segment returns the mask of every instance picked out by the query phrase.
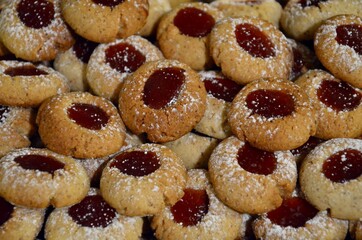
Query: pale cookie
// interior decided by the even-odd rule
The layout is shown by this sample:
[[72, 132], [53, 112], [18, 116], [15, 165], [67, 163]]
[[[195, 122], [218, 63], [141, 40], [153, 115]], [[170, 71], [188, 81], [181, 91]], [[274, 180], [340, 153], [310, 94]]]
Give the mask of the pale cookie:
[[163, 15], [171, 10], [171, 1], [167, 0], [148, 0], [149, 4], [149, 12], [146, 23], [139, 32], [138, 34], [142, 36], [149, 36], [153, 37], [156, 33], [158, 25], [160, 20]]

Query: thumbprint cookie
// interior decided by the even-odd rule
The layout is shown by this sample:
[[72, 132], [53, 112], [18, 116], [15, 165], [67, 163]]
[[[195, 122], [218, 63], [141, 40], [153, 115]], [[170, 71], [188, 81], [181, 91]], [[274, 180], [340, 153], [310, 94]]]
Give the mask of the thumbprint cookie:
[[140, 216], [153, 215], [160, 212], [166, 206], [175, 204], [183, 195], [183, 190], [186, 184], [187, 176], [186, 169], [182, 163], [181, 159], [171, 150], [164, 146], [156, 144], [144, 144], [139, 146], [127, 149], [111, 159], [103, 170], [100, 182], [100, 187], [101, 193], [104, 199], [121, 214], [129, 216]]
[[121, 116], [126, 126], [134, 133], [138, 135], [145, 132], [149, 141], [153, 142], [165, 142], [172, 141], [179, 138], [192, 130], [197, 123], [201, 120], [206, 108], [206, 90], [197, 72], [193, 70], [187, 65], [176, 60], [162, 60], [146, 63], [144, 64], [124, 80], [120, 93], [118, 106]]
[[8, 201], [16, 205], [32, 208], [45, 208], [51, 205], [55, 207], [62, 207], [72, 205], [82, 200], [89, 190], [89, 179], [83, 167], [72, 158], [57, 154], [46, 149], [25, 148], [11, 151], [0, 160], [0, 195]]
[[74, 42], [71, 32], [61, 17], [60, 6], [59, 8], [60, 0], [13, 0], [6, 4], [2, 10], [0, 16], [0, 37], [5, 47], [17, 57], [23, 59], [30, 61], [40, 61], [53, 60], [56, 56], [58, 52], [66, 50], [71, 47]]
[[288, 79], [291, 69], [293, 60], [292, 49], [283, 33], [270, 23], [262, 19], [249, 17], [241, 17], [239, 18], [225, 18], [217, 23], [210, 34], [210, 51], [216, 65], [220, 67], [223, 74], [232, 80], [241, 84], [245, 84], [261, 78], [277, 78]]
[[171, 10], [171, 5], [169, 0], [148, 0], [149, 4], [149, 12], [146, 23], [138, 33], [142, 36], [149, 37], [153, 37], [156, 33], [158, 25], [160, 20], [163, 15]]
[[125, 136], [125, 127], [119, 115], [116, 107], [109, 101], [103, 98], [95, 96], [85, 92], [70, 92], [72, 93], [63, 94], [47, 99], [39, 108], [36, 121], [38, 125], [38, 131], [41, 138], [46, 147], [55, 152], [65, 155], [69, 155], [78, 158], [101, 158], [116, 152], [120, 149], [124, 142]]

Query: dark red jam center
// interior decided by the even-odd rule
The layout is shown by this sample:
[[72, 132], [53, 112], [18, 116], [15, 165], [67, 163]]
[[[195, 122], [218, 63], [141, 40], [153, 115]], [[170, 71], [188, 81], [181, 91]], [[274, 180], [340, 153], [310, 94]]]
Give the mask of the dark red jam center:
[[3, 72], [7, 75], [12, 76], [10, 77], [21, 76], [33, 76], [48, 75], [48, 73], [32, 65], [23, 65], [25, 66], [9, 67]]
[[186, 227], [189, 226], [193, 226], [200, 222], [204, 216], [208, 213], [209, 203], [209, 198], [206, 190], [202, 189], [203, 190], [187, 188], [184, 191], [184, 196], [176, 204], [171, 207], [171, 211], [173, 215], [174, 221]]
[[0, 105], [0, 123], [3, 123], [7, 117], [7, 113], [8, 114], [10, 110], [11, 109], [7, 106]]
[[14, 206], [1, 197], [0, 198], [0, 227], [11, 218], [11, 216], [14, 210]]
[[300, 0], [299, 2], [303, 8], [311, 6], [319, 6], [319, 3], [322, 2], [326, 2], [329, 0]]
[[293, 72], [294, 76], [297, 76], [301, 74], [301, 71], [304, 65], [304, 62], [303, 57], [301, 53], [298, 49], [294, 48], [293, 49], [293, 59], [292, 74]]
[[115, 167], [119, 169], [122, 173], [133, 176], [139, 177], [143, 176], [148, 175], [156, 171], [160, 166], [160, 162], [157, 156], [154, 152], [150, 151], [132, 151], [130, 152], [124, 152], [117, 156], [113, 162], [111, 163], [110, 167]]
[[110, 7], [114, 7], [124, 2], [126, 0], [92, 0], [94, 3], [105, 6]]
[[268, 175], [273, 173], [277, 166], [277, 162], [274, 153], [261, 150], [252, 146], [248, 143], [245, 143], [244, 146], [239, 149], [237, 157], [238, 162], [241, 167], [247, 171], [256, 174], [264, 175]]
[[36, 29], [40, 29], [41, 28], [46, 27], [51, 23], [54, 18], [55, 12], [53, 3], [51, 1], [43, 0], [21, 0], [17, 6], [17, 10], [19, 19], [28, 27]]
[[305, 200], [301, 198], [297, 197], [293, 197], [284, 200], [281, 206], [274, 210], [267, 213], [267, 217], [275, 224], [285, 227], [289, 227], [288, 226], [296, 228], [303, 227], [307, 221], [315, 217], [318, 212], [318, 210]]
[[270, 90], [260, 89], [249, 93], [246, 98], [246, 103], [248, 108], [251, 109], [253, 114], [258, 114], [267, 118], [274, 117], [283, 117], [292, 114], [295, 109], [294, 101], [293, 96], [282, 91], [276, 90]]
[[306, 155], [308, 153], [318, 145], [324, 141], [323, 139], [318, 138], [314, 137], [310, 137], [307, 142], [303, 144], [303, 145], [297, 148], [291, 150], [291, 153], [294, 155]]
[[185, 76], [184, 74], [185, 70], [180, 68], [174, 67], [165, 68], [159, 69], [153, 72], [146, 82], [144, 87], [144, 91], [143, 100], [146, 105], [154, 109], [160, 109], [166, 106], [171, 103], [173, 99], [177, 97], [181, 89], [181, 88], [185, 81]]
[[208, 35], [211, 31], [215, 24], [215, 20], [211, 15], [204, 11], [193, 7], [188, 7], [180, 10], [178, 12], [174, 19], [174, 25], [179, 29], [182, 34], [192, 37], [204, 37]]
[[323, 172], [325, 176], [333, 182], [342, 183], [355, 179], [361, 176], [362, 172], [362, 152], [357, 150], [349, 148], [338, 152], [332, 155], [324, 161], [323, 166]]
[[68, 209], [68, 213], [76, 223], [84, 227], [91, 227], [89, 228], [98, 227], [102, 227], [104, 228], [111, 224], [113, 220], [116, 216], [116, 210], [109, 205], [100, 195], [93, 195], [91, 196], [87, 196], [79, 203], [73, 206]]
[[30, 154], [28, 155], [22, 155], [15, 158], [14, 161], [19, 164], [22, 168], [29, 170], [38, 170], [43, 172], [47, 172], [53, 175], [55, 171], [59, 170], [64, 168], [65, 164], [61, 162], [50, 156], [46, 156], [34, 154]]
[[237, 93], [240, 91], [241, 87], [240, 85], [231, 80], [227, 78], [220, 77], [216, 77], [210, 78], [212, 77], [208, 78], [205, 78], [203, 81], [207, 92], [216, 98], [221, 99], [228, 102], [232, 102]]
[[75, 44], [72, 47], [73, 50], [77, 58], [81, 60], [84, 63], [88, 63], [90, 57], [94, 50], [98, 45], [99, 44], [88, 40], [81, 37], [77, 37], [76, 40]]
[[107, 124], [109, 120], [109, 117], [105, 111], [99, 107], [94, 105], [83, 103], [73, 103], [71, 107], [68, 108], [68, 117], [73, 120], [79, 125], [82, 127], [87, 128], [91, 130], [99, 130]]
[[133, 46], [131, 44], [125, 43], [118, 43], [120, 44], [113, 45], [107, 48], [105, 52], [106, 62], [114, 69], [121, 73], [131, 73], [137, 70], [146, 60], [145, 56]]
[[318, 99], [327, 106], [337, 111], [350, 111], [356, 108], [360, 105], [361, 101], [361, 94], [348, 84], [342, 81], [338, 82], [339, 81], [327, 80], [323, 80], [318, 89], [317, 92]]
[[346, 45], [352, 48], [360, 55], [362, 55], [362, 25], [355, 24], [351, 24], [349, 25], [341, 25], [336, 28], [337, 36], [336, 35], [336, 40], [339, 44]]
[[251, 24], [244, 23], [236, 26], [235, 33], [236, 39], [240, 47], [241, 47], [251, 55], [254, 57], [263, 58], [274, 57], [275, 55], [274, 45], [267, 35], [264, 33], [257, 27]]

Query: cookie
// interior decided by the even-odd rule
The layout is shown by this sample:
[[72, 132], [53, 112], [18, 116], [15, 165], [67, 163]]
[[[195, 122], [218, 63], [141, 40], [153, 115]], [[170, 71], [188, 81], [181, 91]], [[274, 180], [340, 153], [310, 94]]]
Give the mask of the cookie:
[[359, 221], [350, 221], [349, 228], [350, 236], [351, 234], [352, 239], [361, 240], [362, 238], [362, 222], [361, 220]]
[[163, 15], [171, 10], [171, 1], [167, 0], [148, 0], [149, 4], [149, 11], [146, 24], [141, 29], [138, 34], [142, 36], [149, 37], [153, 37], [156, 33], [158, 25], [160, 20]]
[[306, 143], [305, 143], [301, 146], [297, 148], [289, 150], [291, 151], [291, 152], [294, 156], [297, 163], [298, 164], [300, 164], [303, 160], [309, 153], [312, 150], [317, 146], [323, 142], [325, 141], [325, 140], [312, 136], [311, 136]]

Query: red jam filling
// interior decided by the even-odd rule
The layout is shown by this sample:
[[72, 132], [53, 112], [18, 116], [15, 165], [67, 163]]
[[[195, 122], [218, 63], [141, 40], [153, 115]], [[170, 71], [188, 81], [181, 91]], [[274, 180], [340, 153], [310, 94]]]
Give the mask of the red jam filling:
[[30, 28], [38, 29], [49, 26], [50, 25], [55, 16], [55, 12], [53, 3], [51, 1], [43, 0], [36, 0], [38, 1], [30, 0], [22, 0], [18, 3], [17, 8], [18, 16], [19, 18], [25, 25], [26, 26]]
[[114, 69], [121, 73], [131, 73], [137, 70], [146, 60], [145, 56], [133, 46], [131, 44], [125, 43], [118, 43], [120, 44], [113, 45], [109, 47], [105, 50], [105, 57], [106, 62]]
[[292, 114], [295, 109], [295, 105], [294, 103], [293, 96], [282, 91], [276, 90], [270, 90], [260, 89], [249, 93], [246, 98], [246, 104], [249, 109], [251, 109], [253, 114], [258, 114], [267, 118], [274, 117], [284, 117]]
[[10, 219], [12, 214], [14, 210], [14, 206], [1, 197], [0, 198], [0, 210], [1, 208], [0, 215], [0, 227]]
[[21, 76], [33, 76], [48, 75], [48, 73], [32, 65], [23, 65], [25, 66], [9, 67], [3, 72], [7, 75], [12, 76], [10, 77]]
[[150, 174], [156, 171], [160, 166], [160, 162], [155, 152], [149, 151], [132, 151], [130, 152], [124, 152], [118, 155], [115, 159], [111, 164], [110, 167], [114, 167], [119, 169], [122, 173], [133, 176], [138, 177], [145, 176]]
[[187, 188], [184, 191], [184, 196], [176, 204], [171, 207], [171, 212], [173, 216], [175, 222], [181, 224], [185, 227], [190, 226], [194, 226], [201, 221], [203, 217], [207, 214], [209, 206], [209, 198], [206, 190], [202, 189], [203, 190]]
[[318, 138], [314, 137], [310, 137], [307, 142], [303, 144], [303, 145], [297, 148], [291, 150], [291, 153], [294, 155], [305, 155], [307, 154], [318, 145], [324, 141], [323, 139]]
[[341, 25], [336, 28], [336, 34], [337, 32], [336, 41], [340, 44], [345, 45], [350, 47], [354, 49], [359, 55], [362, 55], [362, 40], [361, 42], [362, 36], [362, 25], [355, 24], [351, 24], [349, 25]]
[[72, 49], [77, 58], [81, 60], [84, 63], [88, 63], [89, 60], [91, 55], [96, 47], [98, 46], [98, 43], [93, 42], [78, 36], [75, 43], [72, 47]]
[[109, 117], [105, 111], [99, 107], [94, 105], [83, 103], [74, 103], [68, 108], [67, 113], [68, 111], [68, 117], [76, 122], [79, 126], [92, 130], [99, 130], [107, 124], [109, 120]]
[[257, 27], [251, 24], [244, 23], [236, 26], [235, 33], [236, 39], [240, 47], [241, 47], [246, 51], [253, 57], [262, 58], [274, 57], [275, 55], [274, 45], [267, 35], [263, 32]]
[[301, 198], [297, 197], [292, 197], [283, 201], [281, 206], [274, 210], [267, 213], [267, 217], [275, 224], [285, 227], [289, 227], [288, 226], [296, 228], [303, 227], [307, 221], [315, 217], [318, 212], [318, 210], [305, 200]]
[[182, 34], [192, 37], [204, 37], [208, 35], [211, 31], [215, 24], [215, 20], [211, 15], [204, 11], [193, 7], [187, 7], [178, 11], [178, 12], [174, 19], [174, 25], [179, 29]]
[[348, 84], [344, 82], [340, 81], [341, 82], [330, 80], [323, 80], [318, 89], [317, 92], [318, 99], [327, 106], [337, 111], [351, 111], [359, 106], [361, 102], [361, 94]]
[[96, 227], [100, 227], [104, 228], [111, 224], [113, 220], [116, 216], [116, 210], [109, 205], [100, 195], [93, 195], [91, 196], [87, 196], [79, 203], [74, 205], [68, 209], [68, 213], [76, 223], [84, 227], [89, 227], [91, 228]]
[[185, 76], [184, 74], [185, 70], [180, 68], [174, 67], [165, 68], [159, 69], [153, 72], [146, 82], [144, 88], [143, 100], [146, 105], [154, 109], [160, 109], [166, 106], [172, 102], [172, 100], [176, 99], [181, 89], [181, 88], [185, 81]]
[[103, 6], [111, 7], [115, 7], [120, 4], [124, 2], [126, 0], [91, 0], [95, 3]]
[[362, 172], [362, 152], [357, 150], [349, 148], [338, 152], [332, 155], [324, 161], [323, 165], [322, 170], [325, 176], [333, 182], [342, 183], [355, 179], [361, 176]]
[[65, 164], [61, 162], [50, 156], [46, 156], [34, 154], [30, 154], [28, 155], [22, 155], [15, 158], [14, 161], [19, 164], [22, 168], [29, 170], [38, 170], [43, 172], [47, 172], [53, 175], [55, 171], [60, 170], [64, 168]]
[[238, 162], [241, 167], [247, 171], [256, 174], [264, 175], [268, 175], [273, 173], [277, 166], [277, 161], [273, 152], [269, 152], [261, 150], [252, 146], [248, 143], [245, 143], [244, 146], [239, 149], [237, 157]]
[[208, 78], [205, 78], [203, 81], [204, 84], [207, 92], [216, 98], [221, 99], [227, 102], [232, 102], [237, 93], [239, 92], [242, 87], [240, 85], [233, 81], [227, 78], [223, 77], [212, 77]]
[[8, 114], [10, 110], [8, 106], [6, 106], [0, 105], [0, 123], [3, 123], [7, 117], [7, 112]]
[[300, 0], [299, 2], [303, 8], [311, 6], [319, 6], [319, 3], [322, 2], [326, 2], [329, 0]]

